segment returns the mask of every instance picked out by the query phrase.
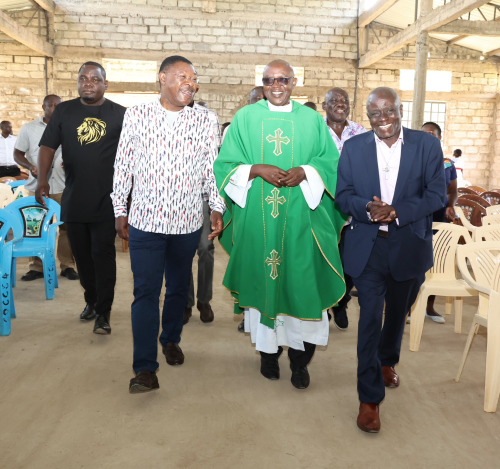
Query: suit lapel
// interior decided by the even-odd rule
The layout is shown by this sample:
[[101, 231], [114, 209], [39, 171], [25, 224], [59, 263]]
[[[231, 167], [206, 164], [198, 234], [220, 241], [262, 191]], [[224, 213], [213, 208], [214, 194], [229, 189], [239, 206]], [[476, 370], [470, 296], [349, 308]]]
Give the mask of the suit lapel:
[[376, 145], [373, 131], [367, 132], [367, 136], [365, 140], [365, 144], [367, 145], [365, 153], [366, 157], [362, 159], [365, 166], [364, 171], [365, 171], [372, 186], [372, 190], [371, 193], [377, 197], [381, 198], [381, 194], [379, 174], [377, 156]]
[[396, 202], [401, 194], [403, 188], [410, 173], [411, 168], [414, 160], [416, 146], [411, 140], [409, 136], [410, 132], [405, 128], [403, 128], [403, 140], [404, 142], [402, 146], [401, 155], [400, 165], [396, 185], [395, 191], [392, 203]]

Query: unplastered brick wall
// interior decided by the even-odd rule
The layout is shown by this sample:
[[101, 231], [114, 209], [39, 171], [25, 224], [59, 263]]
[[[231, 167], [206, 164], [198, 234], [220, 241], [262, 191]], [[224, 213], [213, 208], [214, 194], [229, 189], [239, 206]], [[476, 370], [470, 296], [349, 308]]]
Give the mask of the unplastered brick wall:
[[500, 189], [500, 95], [497, 95], [494, 105], [495, 109], [493, 114], [494, 118], [494, 128], [495, 132], [490, 145], [492, 150], [491, 152], [489, 172], [489, 189]]

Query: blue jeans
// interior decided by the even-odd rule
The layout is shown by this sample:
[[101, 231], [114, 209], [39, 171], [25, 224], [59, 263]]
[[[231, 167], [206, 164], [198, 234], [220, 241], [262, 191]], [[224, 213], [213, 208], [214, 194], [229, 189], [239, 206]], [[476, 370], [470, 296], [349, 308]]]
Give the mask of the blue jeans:
[[132, 323], [134, 346], [133, 368], [136, 373], [145, 370], [155, 372], [159, 366], [157, 359], [157, 345], [159, 330], [159, 301], [164, 275], [166, 279], [166, 291], [162, 317], [162, 331], [160, 337], [160, 343], [164, 346], [170, 342], [179, 343], [183, 325], [184, 308], [186, 304], [193, 259], [200, 237], [201, 229], [193, 233], [176, 235], [167, 235], [142, 231], [130, 226], [129, 233], [129, 243], [131, 264], [134, 280], [134, 301], [132, 305]]

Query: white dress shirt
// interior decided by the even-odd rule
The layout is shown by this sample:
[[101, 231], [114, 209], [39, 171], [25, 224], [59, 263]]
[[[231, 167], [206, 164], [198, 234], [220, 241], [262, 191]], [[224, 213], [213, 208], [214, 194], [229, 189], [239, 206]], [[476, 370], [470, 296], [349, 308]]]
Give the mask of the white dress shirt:
[[[403, 135], [403, 129], [402, 127], [397, 141], [390, 147], [382, 140], [378, 138], [375, 133], [375, 137], [379, 175], [381, 194], [381, 200], [391, 206], [393, 200], [399, 171], [401, 157], [402, 145], [404, 144]], [[388, 231], [388, 224], [382, 223], [379, 230]], [[396, 223], [399, 223], [396, 218]]]
[[[249, 180], [250, 173], [252, 165], [241, 165], [233, 174], [230, 179], [230, 183], [225, 186], [225, 191], [230, 198], [238, 205], [242, 208], [245, 208], [247, 196], [248, 191], [252, 185], [253, 180]], [[325, 188], [322, 180], [317, 172], [310, 165], [302, 165], [307, 178], [299, 184], [305, 199], [310, 209], [315, 210], [321, 201], [322, 196]], [[292, 112], [292, 102], [284, 106], [275, 106], [268, 101], [268, 106], [271, 112]]]
[[16, 143], [17, 137], [10, 135], [5, 139], [0, 133], [0, 166], [18, 166], [14, 159], [13, 155], [15, 143]]

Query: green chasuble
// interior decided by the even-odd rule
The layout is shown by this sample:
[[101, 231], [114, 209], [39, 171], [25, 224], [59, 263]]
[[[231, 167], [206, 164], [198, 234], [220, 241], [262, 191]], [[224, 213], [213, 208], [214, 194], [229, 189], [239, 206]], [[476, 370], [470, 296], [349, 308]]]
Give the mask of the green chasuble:
[[[241, 308], [253, 308], [261, 312], [261, 323], [273, 329], [277, 315], [287, 315], [303, 320], [321, 320], [323, 311], [338, 303], [345, 293], [345, 285], [338, 247], [341, 230], [347, 219], [334, 202], [339, 154], [321, 115], [294, 101], [291, 112], [271, 112], [265, 99], [239, 110], [233, 119], [214, 167], [218, 187], [227, 207], [224, 217], [224, 230], [219, 240], [230, 257], [223, 284], [231, 293], [237, 304], [234, 312], [242, 312]], [[307, 164], [315, 169], [323, 181], [325, 188], [320, 204], [314, 211], [309, 208], [300, 186], [277, 188], [259, 177], [255, 178], [248, 192], [245, 209], [235, 204], [225, 191], [233, 173], [242, 165], [273, 164], [285, 170]]]

